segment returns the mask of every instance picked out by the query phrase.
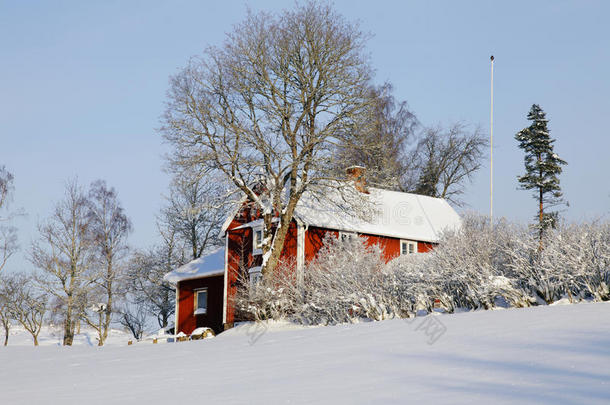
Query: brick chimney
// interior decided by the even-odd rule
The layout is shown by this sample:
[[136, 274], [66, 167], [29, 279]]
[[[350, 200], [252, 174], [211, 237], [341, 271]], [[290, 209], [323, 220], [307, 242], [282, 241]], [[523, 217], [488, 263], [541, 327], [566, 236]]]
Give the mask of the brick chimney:
[[362, 166], [351, 166], [346, 169], [346, 176], [348, 181], [353, 181], [356, 189], [360, 192], [368, 194], [366, 183], [366, 168]]

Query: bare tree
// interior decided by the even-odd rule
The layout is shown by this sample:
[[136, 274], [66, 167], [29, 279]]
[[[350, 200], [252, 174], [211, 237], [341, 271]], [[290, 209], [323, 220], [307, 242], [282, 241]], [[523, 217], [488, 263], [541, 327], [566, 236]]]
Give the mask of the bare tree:
[[161, 219], [167, 226], [175, 229], [177, 238], [183, 242], [191, 253], [193, 259], [200, 257], [205, 251], [218, 246], [222, 243], [218, 236], [227, 211], [226, 194], [227, 187], [222, 180], [208, 173], [195, 173], [188, 170], [182, 172], [175, 176], [170, 187], [170, 194], [167, 200], [167, 206], [162, 210]]
[[[329, 6], [310, 2], [279, 14], [251, 14], [228, 35], [223, 47], [209, 47], [202, 57], [192, 58], [186, 68], [172, 78], [162, 132], [165, 138], [174, 148], [170, 163], [181, 167], [208, 168], [219, 172], [259, 209], [264, 218], [263, 273], [274, 269], [278, 263], [287, 232], [297, 204], [304, 192], [336, 184], [327, 180], [334, 178], [330, 163], [340, 139], [351, 136], [361, 114], [367, 114], [370, 99], [368, 95], [371, 70], [363, 51], [366, 38], [357, 25], [348, 22]], [[275, 231], [271, 221], [276, 215], [279, 219]]]
[[133, 337], [137, 340], [141, 339], [145, 330], [148, 315], [147, 313], [146, 306], [142, 303], [127, 303], [118, 310], [118, 322], [132, 333]]
[[3, 164], [0, 168], [0, 208], [3, 208], [6, 204], [10, 196], [10, 194], [13, 188], [13, 184], [14, 176], [8, 171]]
[[38, 336], [41, 330], [47, 309], [48, 296], [35, 282], [33, 277], [21, 274], [16, 276], [13, 285], [15, 289], [12, 302], [10, 304], [10, 312], [12, 317], [16, 320], [32, 335], [34, 346], [38, 346]]
[[160, 228], [162, 239], [161, 244], [146, 251], [135, 252], [132, 256], [128, 278], [130, 289], [134, 296], [134, 305], [145, 305], [147, 312], [156, 318], [160, 327], [164, 328], [168, 326], [171, 317], [175, 310], [175, 290], [172, 285], [164, 280], [163, 276], [177, 267], [185, 263], [185, 250], [176, 237], [175, 229], [164, 229]]
[[337, 149], [337, 158], [332, 162], [338, 175], [343, 175], [345, 168], [354, 165], [359, 165], [367, 168], [367, 183], [396, 190], [400, 189], [410, 161], [408, 154], [409, 146], [417, 140], [415, 131], [419, 124], [418, 120], [409, 107], [406, 101], [398, 102], [393, 95], [393, 86], [387, 82], [381, 86], [372, 86], [369, 90], [370, 103], [368, 112], [360, 116], [361, 122], [355, 129], [351, 137], [344, 138]]
[[132, 229], [131, 224], [124, 211], [113, 188], [109, 188], [104, 181], [99, 180], [91, 184], [89, 195], [88, 217], [93, 247], [96, 251], [91, 277], [92, 285], [89, 289], [84, 316], [86, 323], [98, 332], [98, 344], [102, 347], [107, 337], [112, 319], [114, 298], [119, 287], [117, 283], [123, 274], [124, 270], [123, 260], [127, 253], [127, 238]]
[[39, 225], [39, 240], [33, 243], [30, 260], [35, 266], [42, 270], [45, 276], [39, 279], [41, 287], [59, 300], [65, 310], [64, 317], [64, 328], [63, 345], [72, 345], [76, 324], [86, 291], [90, 284], [89, 272], [92, 260], [92, 247], [94, 242], [91, 231], [91, 220], [89, 214], [89, 203], [81, 188], [77, 184], [75, 180], [67, 184], [64, 199], [57, 204], [51, 217], [45, 222]]
[[14, 277], [4, 274], [0, 274], [0, 322], [4, 329], [4, 346], [7, 346], [12, 322], [11, 306], [14, 301], [14, 296], [17, 289], [15, 285], [15, 281]]
[[11, 197], [11, 193], [14, 187], [13, 183], [14, 179], [13, 175], [3, 166], [0, 166], [0, 270], [1, 272], [8, 260], [18, 249], [17, 238], [17, 231], [15, 227], [3, 224], [10, 219], [11, 215], [3, 216], [1, 210], [7, 206], [7, 204]]
[[17, 239], [17, 231], [15, 227], [10, 226], [6, 226], [0, 225], [0, 270], [1, 272], [10, 257], [16, 252], [18, 248]]
[[472, 176], [480, 167], [487, 141], [478, 128], [470, 132], [463, 124], [455, 124], [446, 130], [439, 127], [426, 129], [414, 152], [409, 175], [405, 177], [404, 189], [428, 196], [444, 198], [457, 204], [462, 204], [458, 197], [464, 192], [464, 184], [466, 180], [470, 180]]

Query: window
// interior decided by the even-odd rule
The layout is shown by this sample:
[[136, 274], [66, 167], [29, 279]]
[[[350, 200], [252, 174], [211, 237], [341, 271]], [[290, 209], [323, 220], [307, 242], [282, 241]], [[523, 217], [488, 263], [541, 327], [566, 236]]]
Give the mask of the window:
[[251, 268], [248, 270], [249, 274], [249, 279], [252, 286], [255, 286], [262, 278], [261, 268], [260, 266], [256, 266], [256, 267]]
[[263, 236], [263, 232], [262, 228], [258, 228], [260, 229], [253, 229], [253, 253], [258, 254], [262, 253]]
[[417, 253], [417, 242], [413, 241], [403, 240], [401, 240], [401, 255], [413, 254]]
[[195, 315], [202, 314], [206, 314], [207, 312], [207, 288], [203, 289], [195, 290], [195, 309], [194, 313]]
[[357, 236], [357, 234], [356, 233], [348, 232], [339, 232], [339, 239], [343, 242], [354, 240]]

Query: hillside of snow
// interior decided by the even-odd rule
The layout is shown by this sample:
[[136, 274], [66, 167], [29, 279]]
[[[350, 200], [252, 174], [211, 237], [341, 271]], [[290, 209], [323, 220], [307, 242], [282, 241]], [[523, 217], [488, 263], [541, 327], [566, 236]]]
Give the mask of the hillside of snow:
[[[33, 340], [31, 334], [18, 324], [14, 324], [10, 330], [8, 344], [7, 348], [0, 346], [0, 359], [5, 351], [10, 349], [14, 346], [20, 346], [33, 347]], [[48, 326], [43, 326], [38, 338], [39, 346], [61, 346], [63, 339], [63, 328], [59, 326], [52, 327]], [[74, 346], [98, 346], [97, 333], [91, 328], [83, 326], [81, 331], [75, 334], [73, 342]], [[111, 346], [118, 345], [125, 345], [132, 337], [131, 333], [124, 331], [111, 328], [106, 344]], [[4, 344], [4, 329], [0, 328], [0, 345]]]
[[280, 324], [239, 326], [214, 338], [198, 341], [152, 345], [149, 341], [127, 346], [126, 339], [114, 339], [111, 345], [100, 348], [83, 344], [74, 347], [9, 345], [0, 349], [0, 402], [8, 404], [123, 404], [206, 403], [240, 404], [249, 403], [401, 403], [548, 403], [581, 404], [610, 403], [610, 303], [580, 304], [427, 316], [411, 320], [394, 320], [327, 327], [301, 328]]

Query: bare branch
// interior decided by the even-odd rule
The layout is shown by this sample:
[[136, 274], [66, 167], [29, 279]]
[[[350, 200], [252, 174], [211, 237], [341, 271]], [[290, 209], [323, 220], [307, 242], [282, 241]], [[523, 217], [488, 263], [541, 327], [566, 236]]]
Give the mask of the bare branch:
[[[371, 69], [362, 51], [366, 38], [357, 25], [348, 23], [328, 6], [310, 2], [291, 11], [285, 11], [277, 15], [251, 14], [229, 34], [223, 47], [210, 47], [202, 57], [192, 59], [184, 70], [172, 78], [162, 132], [165, 138], [174, 147], [174, 153], [169, 157], [172, 165], [197, 170], [210, 169], [221, 174], [247, 197], [265, 217], [264, 269], [276, 266], [297, 203], [305, 190], [315, 190], [316, 185], [333, 176], [329, 163], [333, 157], [335, 145], [355, 128], [359, 116], [366, 112], [370, 100], [368, 94]], [[279, 214], [278, 230], [273, 234], [271, 218]]]

